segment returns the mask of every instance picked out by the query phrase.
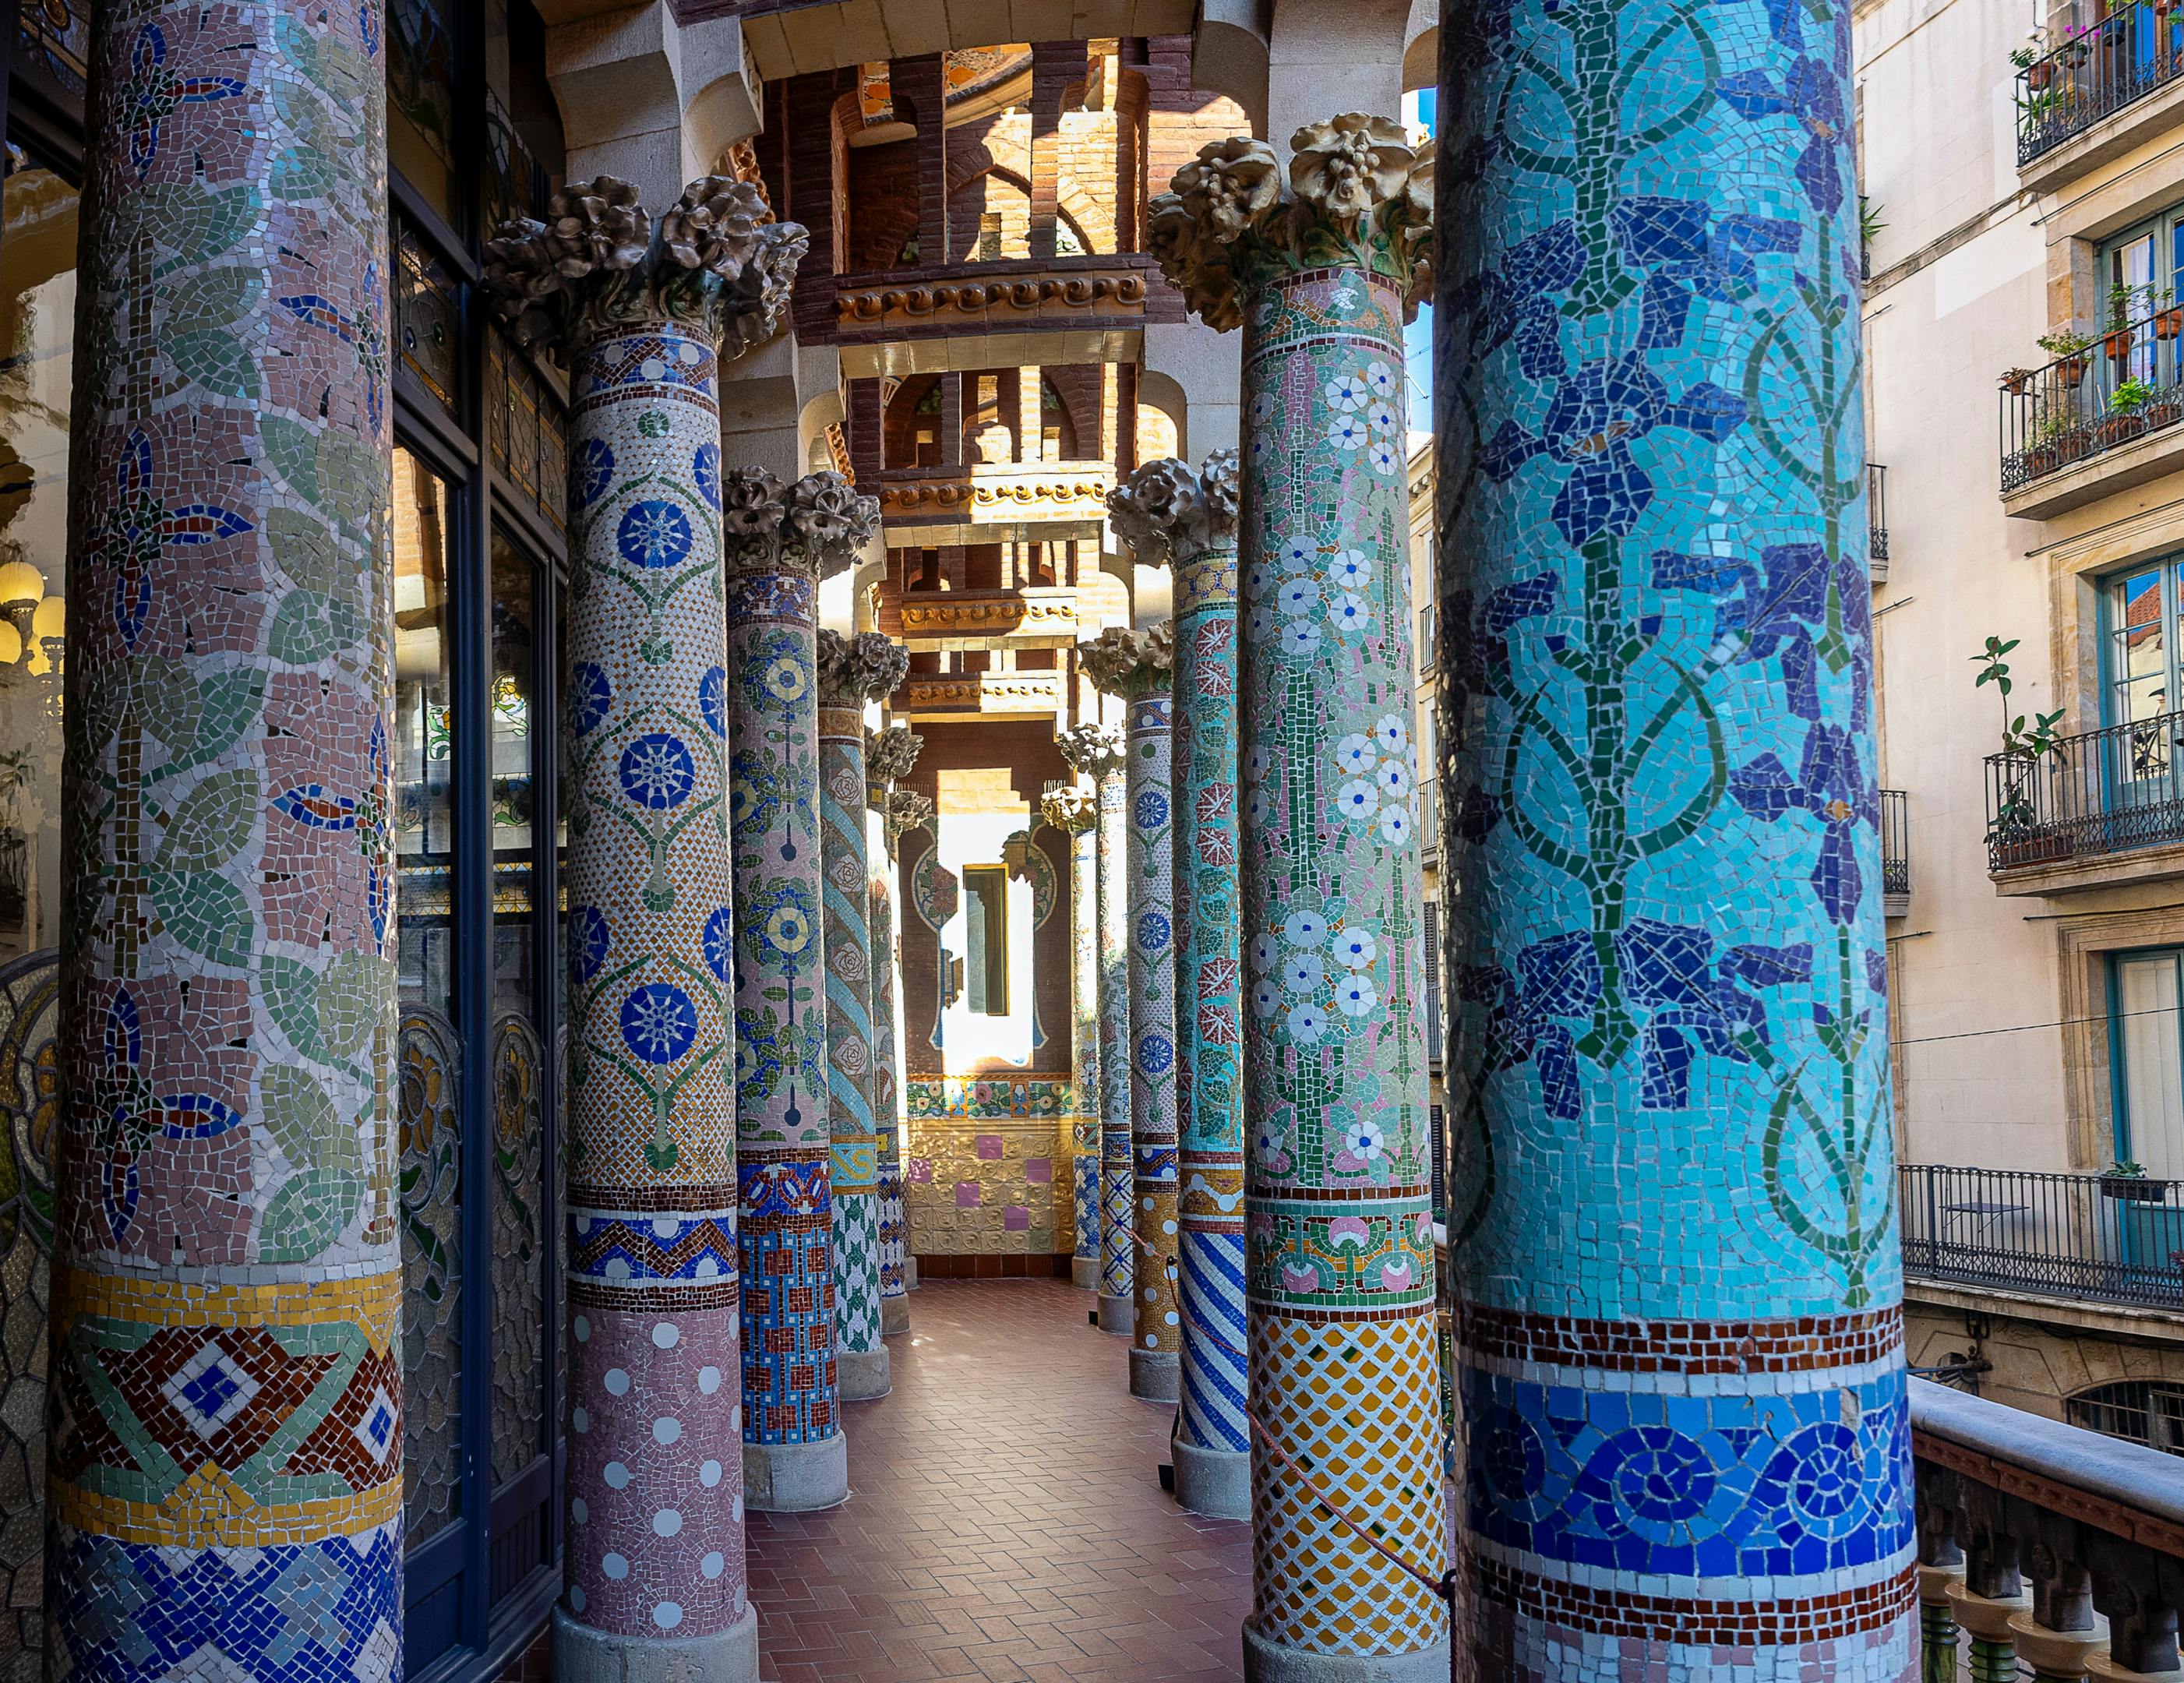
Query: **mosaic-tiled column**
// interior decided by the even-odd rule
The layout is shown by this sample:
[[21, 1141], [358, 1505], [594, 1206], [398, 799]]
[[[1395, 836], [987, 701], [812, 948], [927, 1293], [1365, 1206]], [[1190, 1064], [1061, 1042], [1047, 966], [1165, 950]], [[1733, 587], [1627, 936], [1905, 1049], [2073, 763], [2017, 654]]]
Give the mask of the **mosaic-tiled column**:
[[724, 476], [728, 660], [726, 688], [733, 826], [738, 1219], [744, 1284], [742, 1383], [746, 1502], [760, 1511], [805, 1511], [846, 1499], [847, 1456], [838, 1408], [826, 989], [821, 911], [822, 892], [816, 660], [817, 600], [821, 581], [846, 568], [877, 527], [878, 504], [831, 471], [805, 476], [787, 487], [763, 469], [733, 468]]
[[1529, 8], [1444, 36], [1445, 149], [1476, 164], [1447, 181], [1435, 387], [1441, 431], [1442, 738], [1447, 746], [1452, 1251], [1470, 1474], [1462, 1532], [1481, 1674], [1576, 1680], [1622, 1677], [1635, 1651], [1669, 1675], [1895, 1682], [1915, 1665], [1914, 1545], [1892, 1149], [1863, 456], [1858, 230], [1852, 147], [1852, 0], [1719, 0], [1661, 29], [1616, 27], [1604, 8]]
[[1128, 793], [1123, 733], [1119, 728], [1087, 724], [1056, 733], [1064, 761], [1095, 779], [1099, 950], [1098, 998], [1100, 1081], [1100, 1298], [1097, 1316], [1101, 1330], [1128, 1336], [1133, 1329], [1134, 1178], [1130, 1142], [1130, 1091], [1127, 1075], [1130, 1030], [1128, 975], [1128, 928], [1127, 882]]
[[1140, 631], [1109, 628], [1078, 648], [1080, 665], [1096, 685], [1123, 699], [1128, 711], [1128, 971], [1130, 1020], [1128, 1039], [1134, 1265], [1129, 1380], [1132, 1395], [1150, 1401], [1176, 1402], [1179, 1396], [1180, 1321], [1173, 1275], [1177, 1246], [1177, 1166], [1171, 677], [1173, 649], [1172, 622]]
[[[1414, 810], [1402, 328], [1414, 261], [1429, 236], [1429, 166], [1417, 164], [1398, 124], [1352, 114], [1298, 131], [1288, 179], [1264, 143], [1240, 138], [1207, 147], [1154, 204], [1153, 234], [1165, 270], [1211, 326], [1241, 321], [1246, 427], [1239, 558], [1245, 606], [1240, 629], [1240, 844], [1250, 1398], [1282, 1457], [1256, 1446], [1252, 1465], [1254, 1610], [1244, 1630], [1248, 1670], [1256, 1678], [1446, 1679], [1450, 1667], [1447, 1608], [1431, 1586], [1446, 1565], [1424, 1012], [1423, 886]], [[1398, 1567], [1324, 1510], [1299, 1468], [1429, 1582]]]
[[1240, 488], [1238, 454], [1223, 450], [1195, 471], [1173, 458], [1146, 464], [1109, 501], [1114, 526], [1145, 558], [1173, 568], [1174, 922], [1176, 934], [1177, 1123], [1179, 1139], [1180, 1410], [1173, 1446], [1176, 1499], [1184, 1507], [1213, 1518], [1248, 1519], [1250, 1509], [1241, 1071], [1242, 996], [1239, 926], [1236, 527]]
[[569, 1426], [567, 1591], [557, 1622], [556, 1675], [604, 1683], [638, 1666], [694, 1666], [736, 1678], [756, 1678], [756, 1620], [746, 1595], [737, 1397], [739, 1306], [728, 999], [730, 928], [718, 388], [721, 359], [771, 332], [805, 242], [801, 227], [756, 226], [762, 203], [750, 187], [715, 176], [693, 183], [655, 231], [632, 187], [604, 177], [555, 195], [552, 224], [506, 223], [488, 248], [488, 287], [517, 332], [559, 347], [571, 366], [570, 535], [564, 788], [567, 790]]
[[105, 6], [92, 34], [71, 488], [61, 1049], [47, 1474], [47, 1675], [146, 1681], [195, 1664], [253, 1678], [286, 1675], [298, 1651], [325, 1676], [398, 1676], [402, 1654], [400, 1262], [393, 1211], [395, 986], [389, 723], [393, 692], [384, 69], [374, 10], [275, 3], [249, 10], [177, 3]]
[[896, 934], [894, 865], [898, 831], [892, 785], [914, 768], [923, 739], [899, 724], [866, 736], [867, 804], [876, 816], [878, 867], [872, 878], [875, 1052], [875, 1110], [879, 1137], [878, 1177], [880, 1202], [879, 1253], [883, 1335], [889, 1337], [909, 1330], [907, 1231], [901, 1154], [903, 1084], [898, 1024], [900, 947]]
[[1078, 1288], [1097, 1291], [1100, 1282], [1100, 1030], [1098, 1015], [1099, 953], [1096, 798], [1093, 789], [1050, 783], [1041, 805], [1046, 821], [1071, 837], [1072, 1103], [1071, 1163], [1073, 1223], [1072, 1278]]
[[865, 705], [893, 692], [907, 671], [907, 651], [877, 632], [846, 638], [824, 628], [818, 634], [821, 852], [823, 882], [822, 917], [826, 995], [838, 1374], [841, 1400], [857, 1402], [883, 1396], [890, 1389], [889, 1360], [883, 1340], [878, 1126], [875, 1110], [872, 949], [866, 818]]

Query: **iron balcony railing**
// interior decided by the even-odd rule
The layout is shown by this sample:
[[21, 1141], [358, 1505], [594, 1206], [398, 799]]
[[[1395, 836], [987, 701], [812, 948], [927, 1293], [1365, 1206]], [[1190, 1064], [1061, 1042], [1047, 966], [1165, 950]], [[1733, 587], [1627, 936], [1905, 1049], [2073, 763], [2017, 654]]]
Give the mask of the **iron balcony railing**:
[[2184, 75], [2184, 7], [2162, 3], [2117, 5], [2107, 19], [2066, 40], [2061, 46], [2019, 70], [2015, 82], [2018, 162], [2022, 166], [2068, 141], [2104, 118]]
[[1999, 872], [2184, 839], [2184, 711], [2171, 711], [2053, 741], [2043, 754], [1998, 753], [1986, 757], [1987, 839], [1990, 871]]
[[2147, 1179], [1905, 1164], [1897, 1168], [1904, 1269], [1908, 1275], [1944, 1283], [2114, 1303], [2184, 1307], [2184, 1182]]
[[2001, 388], [2001, 477], [2003, 492], [2014, 491], [2056, 471], [2115, 449], [2184, 419], [2184, 305], [2165, 301], [2116, 325], [2080, 350], [2033, 370], [2015, 370], [2004, 376]]
[[1910, 891], [1910, 860], [1908, 819], [1908, 794], [1904, 790], [1882, 789], [1880, 794], [1883, 892], [1888, 896], [1908, 896]]
[[1886, 469], [1885, 465], [1869, 464], [1867, 468], [1869, 532], [1869, 556], [1871, 560], [1885, 563], [1890, 560], [1889, 537], [1886, 493]]

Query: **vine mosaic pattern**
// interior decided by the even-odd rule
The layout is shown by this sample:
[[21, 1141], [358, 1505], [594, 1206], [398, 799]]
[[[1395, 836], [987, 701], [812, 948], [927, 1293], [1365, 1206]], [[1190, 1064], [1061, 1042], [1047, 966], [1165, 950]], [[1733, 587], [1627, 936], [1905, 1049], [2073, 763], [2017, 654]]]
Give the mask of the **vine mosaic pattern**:
[[402, 1431], [392, 897], [388, 312], [382, 20], [378, 8], [152, 4], [114, 10], [91, 47], [70, 560], [72, 614], [67, 677], [66, 968], [61, 1028], [63, 1090], [82, 1096], [58, 1117], [47, 1606], [57, 1675], [153, 1680], [209, 1642], [228, 1667], [253, 1675], [385, 1680], [399, 1669]]
[[1704, 8], [1615, 0], [1596, 6], [1472, 5], [1444, 39], [1444, 78], [1473, 90], [1442, 144], [1477, 167], [1448, 171], [1435, 386], [1442, 454], [1443, 740], [1450, 746], [1448, 995], [1452, 1003], [1453, 1246], [1471, 1466], [1466, 1526], [1484, 1669], [1607, 1680], [1637, 1644], [1671, 1667], [1734, 1665], [1740, 1677], [1892, 1681], [1914, 1667], [1908, 1441], [1894, 1217], [1874, 747], [1847, 0], [1728, 0]]
[[30, 953], [0, 969], [0, 1597], [9, 1615], [0, 1622], [0, 1683], [37, 1683], [42, 1674], [47, 1326], [54, 1204], [52, 1151], [59, 1117], [59, 971], [57, 952]]
[[496, 1490], [522, 1473], [549, 1446], [544, 1429], [546, 1329], [544, 1324], [543, 1145], [543, 1045], [527, 1016], [506, 1011], [495, 1022], [491, 1044], [493, 1122], [493, 1391], [492, 1414], [493, 1485]]
[[453, 1024], [437, 1012], [418, 1009], [403, 1014], [398, 1037], [399, 1185], [404, 1263], [404, 1545], [411, 1548], [435, 1535], [460, 1513], [461, 1304], [464, 1262], [460, 1229], [462, 1145], [459, 1039]]

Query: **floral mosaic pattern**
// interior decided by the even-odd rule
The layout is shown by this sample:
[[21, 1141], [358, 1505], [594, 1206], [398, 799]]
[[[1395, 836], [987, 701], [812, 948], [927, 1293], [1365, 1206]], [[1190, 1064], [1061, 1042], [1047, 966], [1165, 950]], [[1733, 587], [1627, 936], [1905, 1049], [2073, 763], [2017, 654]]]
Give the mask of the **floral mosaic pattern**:
[[[1847, 3], [1737, 0], [1691, 12], [1624, 3], [1591, 8], [1477, 8], [1444, 45], [1446, 72], [1479, 91], [1444, 143], [1482, 166], [1451, 183], [1435, 387], [1443, 432], [1444, 740], [1450, 744], [1448, 995], [1451, 1002], [1452, 1262], [1468, 1322], [1494, 1324], [1502, 1362], [1466, 1338], [1461, 1384], [1474, 1412], [1468, 1551], [1482, 1562], [1480, 1652], [1503, 1669], [1561, 1663], [1558, 1676], [1609, 1678], [1605, 1635], [1644, 1636], [1670, 1663], [1892, 1680], [1912, 1664], [1908, 1513], [1875, 778]], [[1752, 1349], [1802, 1329], [1814, 1352], [1696, 1381], [1679, 1353], [1727, 1325]], [[1550, 1303], [1594, 1344], [1634, 1343], [1613, 1373], [1581, 1348], [1535, 1352], [1529, 1312]], [[1596, 1592], [1604, 1550], [1649, 1590], [1610, 1610]], [[1745, 1647], [1701, 1646], [1709, 1608], [1734, 1605]], [[1590, 1237], [1605, 1223], [1624, 1234], [1610, 1259]]]

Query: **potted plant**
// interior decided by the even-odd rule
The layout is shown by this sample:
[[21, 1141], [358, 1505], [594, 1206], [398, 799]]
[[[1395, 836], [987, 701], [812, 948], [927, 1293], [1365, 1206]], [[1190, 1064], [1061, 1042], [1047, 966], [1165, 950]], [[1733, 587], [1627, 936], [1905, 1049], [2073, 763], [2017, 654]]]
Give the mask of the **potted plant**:
[[2003, 371], [2000, 377], [2001, 388], [2009, 395], [2022, 398], [2029, 393], [2034, 377], [2034, 371], [2015, 367]]
[[2114, 364], [2120, 365], [2129, 361], [2136, 343], [2132, 326], [2133, 307], [2141, 289], [2119, 283], [2110, 289], [2108, 330], [2103, 339], [2103, 350]]
[[2174, 288], [2164, 288], [2156, 295], [2150, 294], [2150, 301], [2156, 305], [2153, 323], [2156, 339], [2161, 341], [2172, 341], [2184, 335], [2184, 307], [2174, 304]]
[[2070, 832], [2060, 828], [2043, 828], [2034, 790], [2037, 766], [2059, 744], [2054, 730], [2064, 711], [2035, 715], [2029, 728], [2025, 715], [2012, 716], [2007, 701], [2013, 685], [2006, 657], [2020, 643], [1990, 635], [1971, 661], [1981, 666], [1974, 687], [1996, 686], [2002, 711], [2002, 749], [1991, 761], [1995, 766], [1992, 813], [1986, 833], [1991, 869], [1998, 871], [2066, 859], [2074, 849]]
[[2148, 424], [2142, 412], [2155, 395], [2153, 387], [2142, 379], [2132, 378], [2120, 384], [2110, 397], [2109, 412], [2097, 426], [2095, 444], [2101, 449], [2110, 448], [2146, 432]]
[[2053, 64], [2047, 56], [2045, 31], [2036, 27], [2029, 42], [2009, 53], [2010, 61], [2020, 70], [2025, 72], [2028, 86], [2036, 92], [2047, 89], [2053, 81]]
[[2165, 1201], [2169, 1183], [2148, 1178], [2146, 1168], [2133, 1160], [2117, 1160], [2099, 1175], [2102, 1194], [2112, 1199], [2148, 1202]]
[[2055, 359], [2054, 365], [2058, 380], [2064, 385], [2075, 386], [2081, 382], [2087, 367], [2086, 352], [2093, 343], [2091, 337], [2071, 328], [2063, 328], [2040, 337], [2036, 343]]

